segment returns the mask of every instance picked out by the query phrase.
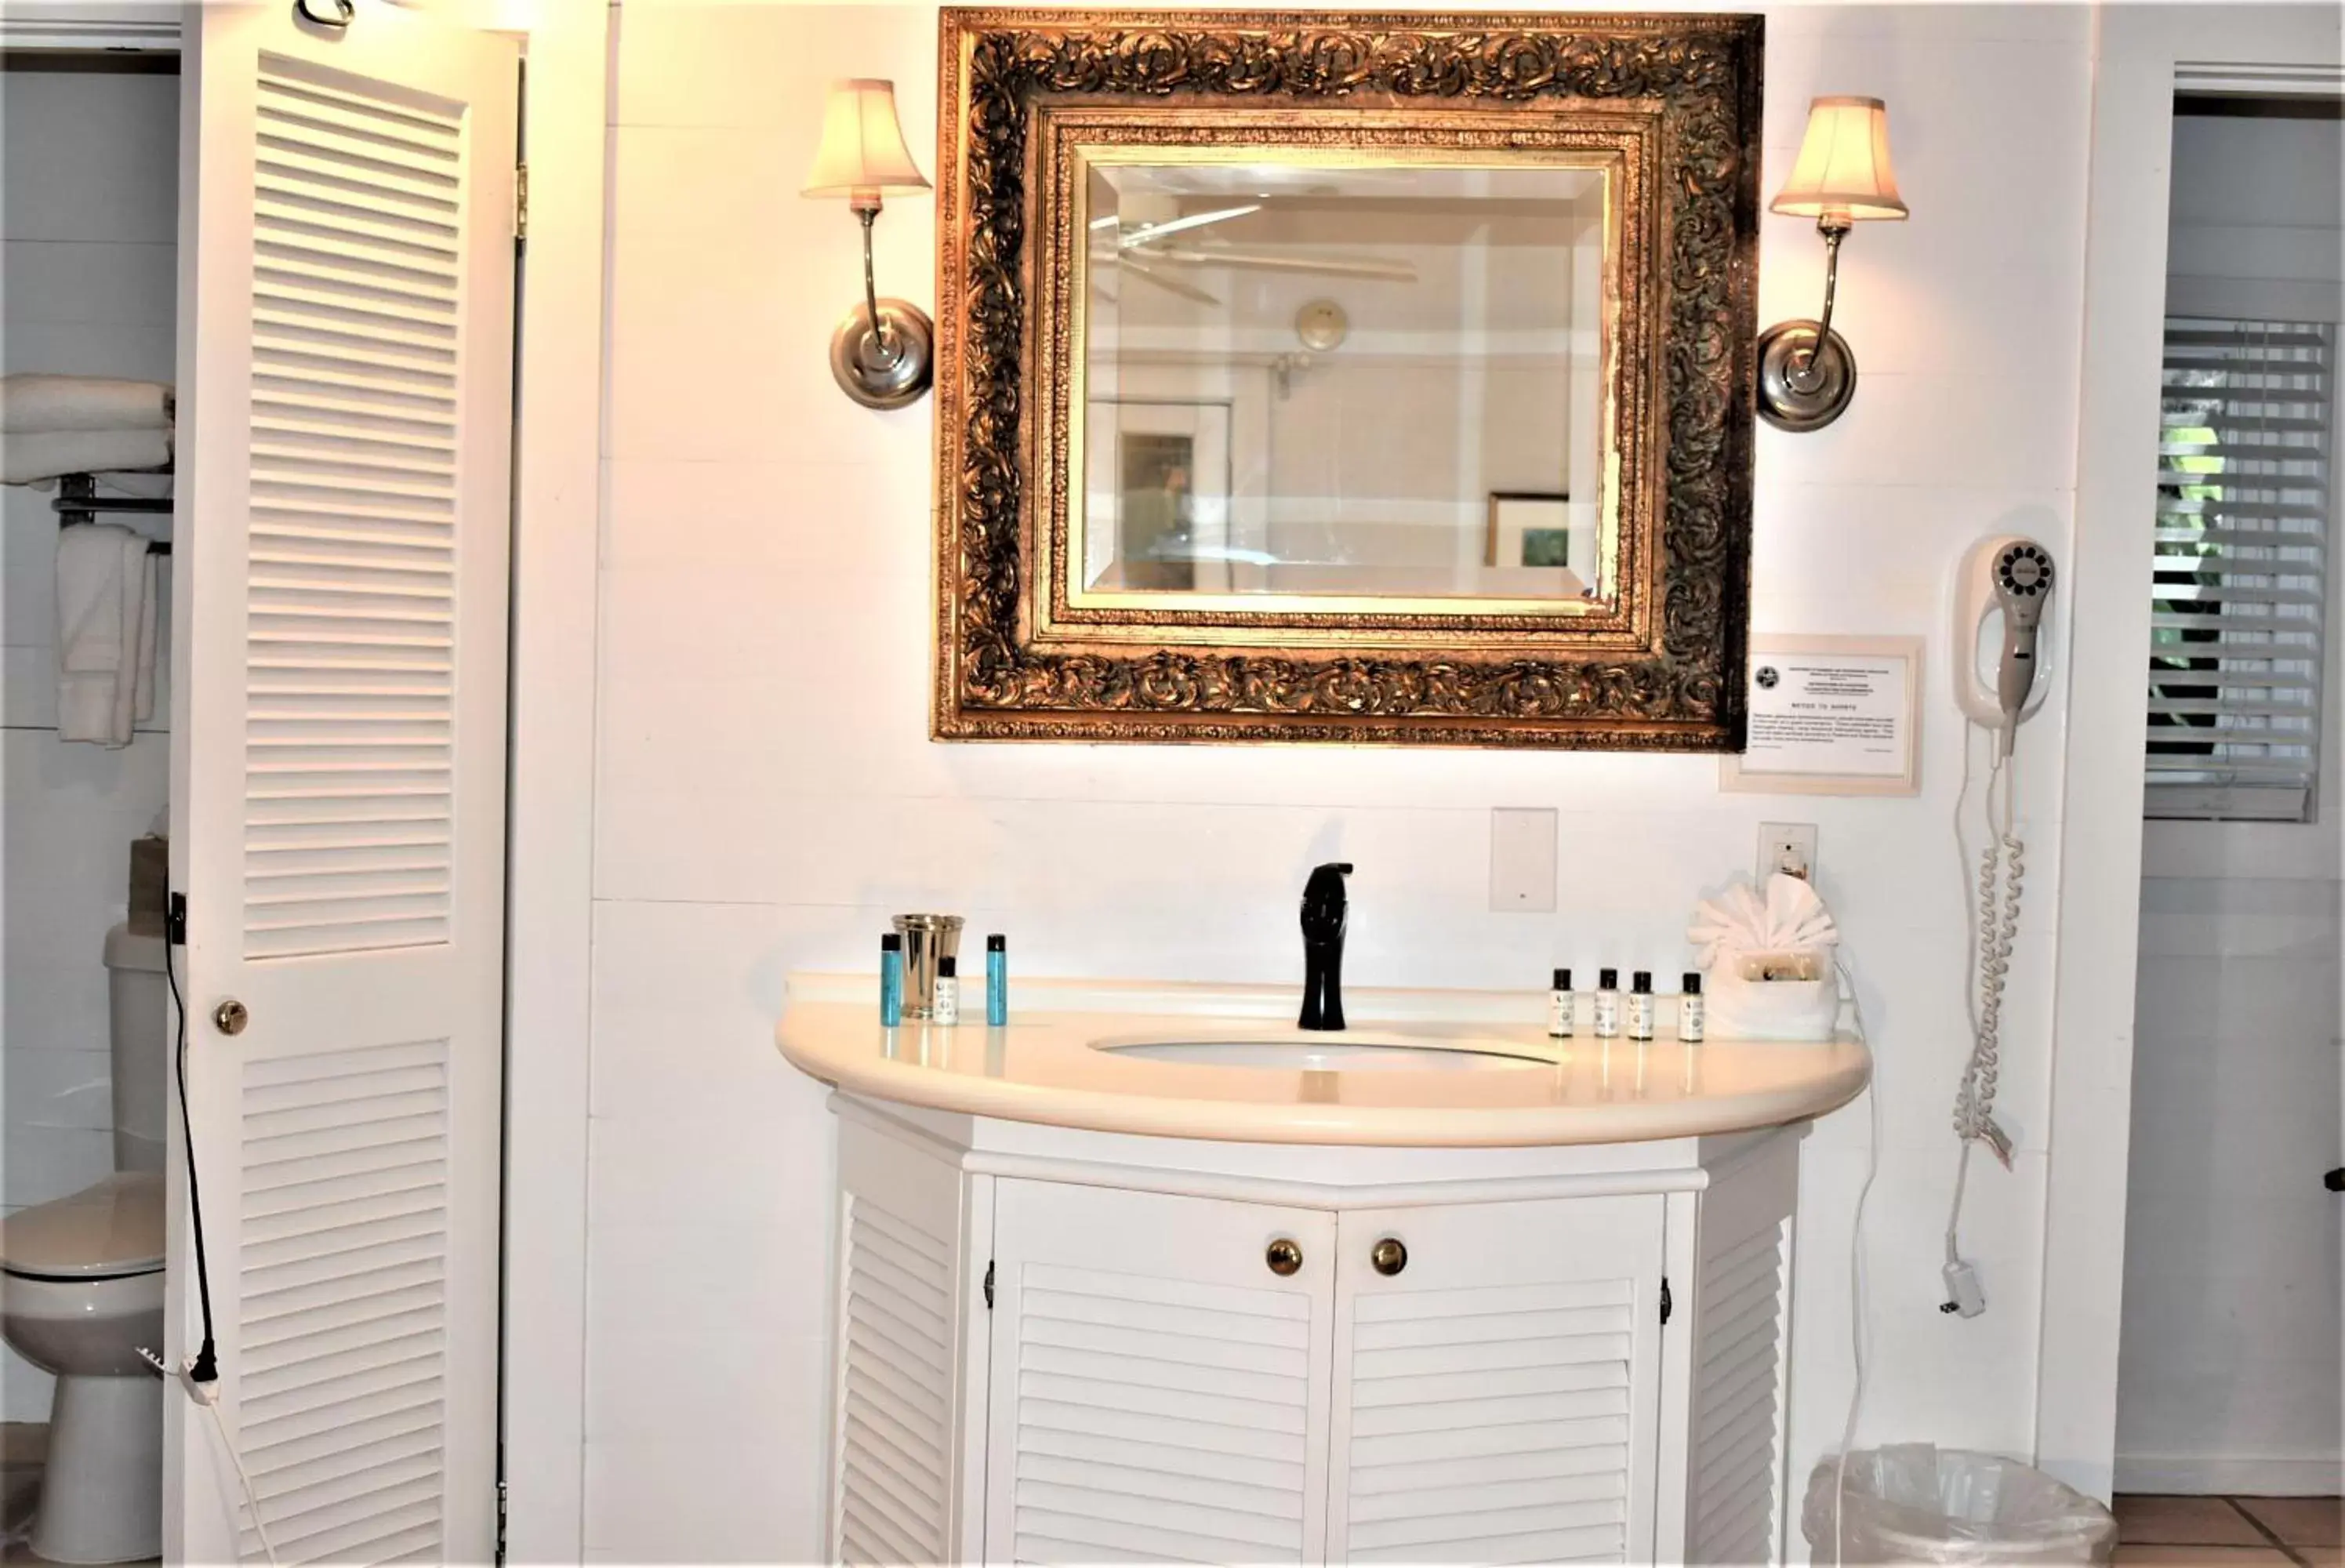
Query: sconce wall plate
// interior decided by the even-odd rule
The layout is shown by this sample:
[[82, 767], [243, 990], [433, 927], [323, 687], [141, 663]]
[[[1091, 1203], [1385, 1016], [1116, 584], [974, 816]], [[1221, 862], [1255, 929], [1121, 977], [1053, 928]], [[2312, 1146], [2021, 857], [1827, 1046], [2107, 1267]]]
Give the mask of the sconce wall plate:
[[869, 312], [861, 305], [851, 309], [834, 331], [828, 359], [836, 380], [851, 400], [876, 410], [901, 409], [918, 400], [931, 387], [933, 329], [929, 316], [904, 299], [889, 298], [877, 301], [878, 315], [887, 340], [884, 346], [872, 329]]
[[1758, 339], [1758, 412], [1769, 424], [1790, 432], [1805, 434], [1834, 422], [1853, 400], [1858, 372], [1853, 351], [1840, 333], [1810, 318], [1782, 321], [1765, 329]]

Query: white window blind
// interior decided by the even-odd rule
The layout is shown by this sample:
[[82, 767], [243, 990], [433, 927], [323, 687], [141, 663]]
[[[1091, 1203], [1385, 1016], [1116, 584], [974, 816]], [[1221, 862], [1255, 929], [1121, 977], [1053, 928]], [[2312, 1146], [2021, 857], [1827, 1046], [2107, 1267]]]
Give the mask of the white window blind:
[[2326, 324], [2170, 317], [2166, 326], [2157, 502], [2152, 641], [2147, 681], [2147, 813], [2149, 817], [2310, 821], [2320, 764], [2334, 331]]

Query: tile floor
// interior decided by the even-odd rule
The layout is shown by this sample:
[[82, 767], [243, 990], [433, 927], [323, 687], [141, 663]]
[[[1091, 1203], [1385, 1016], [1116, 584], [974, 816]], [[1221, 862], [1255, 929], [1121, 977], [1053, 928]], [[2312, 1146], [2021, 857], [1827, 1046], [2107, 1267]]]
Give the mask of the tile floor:
[[2344, 1568], [2345, 1506], [2339, 1498], [2264, 1498], [2120, 1494], [2114, 1504], [2120, 1529], [2117, 1568], [2149, 1568], [2153, 1565], [2260, 1565], [2265, 1568]]

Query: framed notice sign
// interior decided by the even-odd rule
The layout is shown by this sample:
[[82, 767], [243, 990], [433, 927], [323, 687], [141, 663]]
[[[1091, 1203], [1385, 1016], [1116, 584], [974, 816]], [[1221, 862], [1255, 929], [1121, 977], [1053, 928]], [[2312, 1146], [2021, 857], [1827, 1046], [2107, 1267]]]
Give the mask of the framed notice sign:
[[1748, 743], [1744, 753], [1721, 758], [1721, 789], [1756, 793], [1857, 794], [1914, 794], [1919, 791], [1919, 697], [1924, 641], [1917, 637], [1804, 636], [1753, 633], [1747, 678]]

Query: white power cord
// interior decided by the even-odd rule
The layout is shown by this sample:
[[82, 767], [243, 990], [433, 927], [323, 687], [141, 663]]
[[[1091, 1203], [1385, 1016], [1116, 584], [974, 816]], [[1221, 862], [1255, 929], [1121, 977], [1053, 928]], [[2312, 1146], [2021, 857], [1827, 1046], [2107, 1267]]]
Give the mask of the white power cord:
[[[1944, 1310], [1973, 1318], [1985, 1311], [1985, 1302], [1975, 1268], [1961, 1256], [1959, 1229], [1973, 1144], [1984, 1142], [2008, 1169], [2013, 1145], [1992, 1114], [1999, 1080], [2000, 1018], [2003, 997], [2015, 945], [2025, 875], [2025, 846], [2016, 833], [2013, 724], [1992, 734], [1993, 754], [1985, 800], [1988, 843], [1980, 853], [1974, 885], [1965, 877], [1967, 947], [1965, 1000], [1974, 1039], [1956, 1098], [1952, 1122], [1961, 1148], [1944, 1241]], [[1970, 784], [1970, 752], [1966, 744], [1964, 785], [1954, 804], [1957, 850], [1968, 872], [1969, 851], [1962, 837], [1962, 810]]]
[[[269, 1538], [253, 1483], [227, 1430], [218, 1406], [216, 1382], [200, 1382], [184, 1371], [176, 1376], [162, 1360], [149, 1349], [139, 1347], [137, 1353], [168, 1381], [177, 1381], [191, 1401], [210, 1412], [210, 1428], [240, 1483], [254, 1531], [268, 1562], [274, 1568], [279, 1561]], [[244, 1560], [239, 1548], [237, 1561]]]
[[[1857, 1197], [1853, 1222], [1850, 1258], [1851, 1307], [1851, 1338], [1855, 1381], [1835, 1463], [1833, 1520], [1835, 1568], [1841, 1568], [1845, 1543], [1844, 1504], [1847, 1467], [1867, 1391], [1869, 1370], [1868, 1332], [1868, 1285], [1863, 1242], [1863, 1226], [1869, 1197], [1879, 1171], [1882, 1138], [1882, 1090], [1879, 1067], [1880, 1053], [1874, 1050], [1873, 1077], [1867, 1091], [1870, 1125], [1866, 1171]], [[1859, 1037], [1871, 1047], [1874, 1044], [1865, 1024], [1856, 984], [1845, 963], [1835, 958], [1836, 967], [1846, 986]]]

